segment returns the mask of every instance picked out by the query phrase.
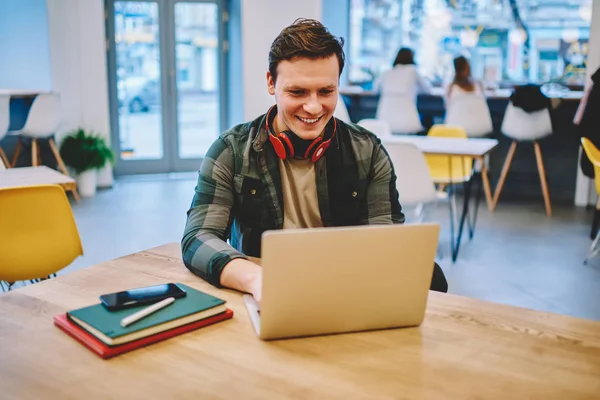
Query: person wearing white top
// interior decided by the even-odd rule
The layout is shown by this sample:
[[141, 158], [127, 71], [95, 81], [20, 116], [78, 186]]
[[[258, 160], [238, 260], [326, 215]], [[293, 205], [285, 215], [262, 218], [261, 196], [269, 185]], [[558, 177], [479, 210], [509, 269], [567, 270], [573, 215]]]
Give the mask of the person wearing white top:
[[448, 125], [459, 126], [463, 128], [469, 137], [481, 137], [493, 133], [493, 128], [492, 121], [483, 86], [480, 82], [473, 80], [469, 62], [465, 57], [461, 56], [454, 59], [455, 76], [446, 93], [446, 112], [445, 123]]
[[375, 118], [384, 120], [390, 124], [391, 130], [394, 134], [415, 134], [424, 130], [419, 115], [416, 102], [418, 93], [431, 93], [431, 86], [417, 71], [414, 60], [414, 52], [408, 48], [401, 48], [398, 53], [393, 64], [393, 69], [384, 72], [375, 84], [375, 90], [380, 92], [380, 97]]

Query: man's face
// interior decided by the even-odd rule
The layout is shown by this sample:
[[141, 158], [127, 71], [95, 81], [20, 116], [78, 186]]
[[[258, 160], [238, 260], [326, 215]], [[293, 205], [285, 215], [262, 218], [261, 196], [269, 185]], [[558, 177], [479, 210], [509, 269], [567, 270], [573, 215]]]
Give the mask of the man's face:
[[277, 69], [277, 79], [275, 83], [271, 74], [267, 72], [268, 93], [275, 96], [278, 112], [274, 124], [275, 131], [291, 130], [300, 138], [310, 140], [319, 136], [324, 130], [327, 123], [333, 115], [336, 107], [338, 95], [339, 67], [337, 57], [333, 55], [327, 58], [314, 59], [304, 58], [297, 58], [280, 62]]

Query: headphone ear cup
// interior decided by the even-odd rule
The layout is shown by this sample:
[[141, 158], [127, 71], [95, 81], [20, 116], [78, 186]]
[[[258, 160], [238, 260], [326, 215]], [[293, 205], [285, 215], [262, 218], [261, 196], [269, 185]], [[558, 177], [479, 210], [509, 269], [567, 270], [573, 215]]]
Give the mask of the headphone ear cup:
[[[286, 132], [282, 132], [277, 135], [277, 136], [283, 146], [285, 151], [286, 151], [286, 156], [289, 158], [293, 158], [295, 154], [294, 148], [292, 143], [291, 141], [285, 133]], [[284, 158], [281, 159], [285, 159], [285, 156]]]
[[331, 140], [327, 140], [327, 141], [320, 143], [315, 149], [311, 157], [311, 160], [313, 163], [319, 160], [325, 153], [331, 142]]
[[287, 152], [284, 145], [280, 139], [271, 134], [269, 134], [269, 138], [272, 145], [277, 155], [280, 159], [285, 160], [287, 157]]

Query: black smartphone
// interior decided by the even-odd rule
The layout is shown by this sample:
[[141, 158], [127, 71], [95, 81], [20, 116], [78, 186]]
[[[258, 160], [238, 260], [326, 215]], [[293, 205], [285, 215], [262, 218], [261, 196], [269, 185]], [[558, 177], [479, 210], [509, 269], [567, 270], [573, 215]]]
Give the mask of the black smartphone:
[[180, 298], [186, 296], [186, 292], [174, 283], [170, 283], [146, 287], [132, 289], [125, 291], [102, 295], [100, 297], [102, 304], [109, 310], [113, 311], [122, 309], [156, 302], [169, 297]]

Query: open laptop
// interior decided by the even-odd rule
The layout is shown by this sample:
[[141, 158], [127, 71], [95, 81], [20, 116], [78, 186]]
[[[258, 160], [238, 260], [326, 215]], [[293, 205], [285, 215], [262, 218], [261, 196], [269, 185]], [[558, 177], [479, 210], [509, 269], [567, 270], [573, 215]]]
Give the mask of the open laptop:
[[262, 340], [413, 326], [419, 325], [423, 320], [431, 280], [439, 233], [439, 224], [416, 224], [412, 225], [384, 225], [268, 231], [263, 234], [261, 251], [263, 272], [262, 300], [260, 307], [251, 295], [245, 295], [244, 300], [256, 332]]

